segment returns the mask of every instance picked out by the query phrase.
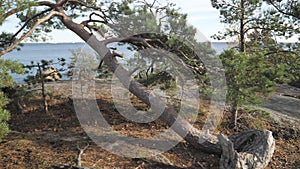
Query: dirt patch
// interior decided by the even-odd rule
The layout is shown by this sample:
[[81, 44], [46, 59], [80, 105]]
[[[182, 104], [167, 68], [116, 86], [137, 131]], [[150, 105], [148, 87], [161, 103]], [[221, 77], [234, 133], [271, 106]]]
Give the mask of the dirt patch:
[[[58, 164], [63, 164], [76, 165], [78, 154], [78, 146], [83, 147], [89, 145], [82, 155], [82, 165], [93, 168], [124, 168], [128, 169], [143, 168], [148, 169], [171, 168], [196, 168], [217, 169], [219, 165], [219, 157], [214, 155], [198, 151], [183, 141], [170, 150], [158, 156], [144, 159], [132, 159], [119, 156], [111, 153], [94, 144], [92, 140], [86, 135], [77, 118], [73, 106], [72, 97], [72, 86], [70, 81], [57, 83], [47, 84], [48, 89], [53, 91], [53, 96], [48, 98], [49, 104], [49, 114], [43, 113], [41, 97], [37, 96], [27, 99], [22, 102], [24, 109], [24, 113], [20, 113], [13, 105], [8, 106], [11, 110], [12, 116], [10, 122], [10, 127], [12, 131], [4, 140], [0, 145], [0, 168], [14, 169], [19, 168], [51, 168]], [[286, 168], [295, 169], [299, 168], [300, 152], [299, 130], [293, 129], [288, 126], [281, 125], [266, 117], [264, 120], [257, 120], [263, 117], [259, 114], [251, 114], [251, 117], [242, 112], [239, 120], [240, 124], [240, 130], [245, 130], [251, 128], [266, 128], [272, 131], [276, 141], [276, 150], [268, 169], [277, 169]], [[161, 121], [157, 120], [148, 124], [139, 124], [129, 121], [118, 113], [115, 108], [110, 93], [110, 81], [98, 81], [95, 95], [99, 106], [104, 116], [108, 120], [115, 130], [122, 131], [122, 134], [146, 138], [159, 131], [169, 127]], [[205, 121], [205, 117], [207, 113], [209, 102], [202, 102], [201, 108], [201, 112], [194, 126], [198, 128], [202, 127]], [[229, 119], [226, 114], [221, 125], [215, 133], [221, 132], [227, 134], [231, 134], [235, 132], [227, 128]], [[143, 104], [134, 99], [132, 101], [134, 105], [143, 107]]]

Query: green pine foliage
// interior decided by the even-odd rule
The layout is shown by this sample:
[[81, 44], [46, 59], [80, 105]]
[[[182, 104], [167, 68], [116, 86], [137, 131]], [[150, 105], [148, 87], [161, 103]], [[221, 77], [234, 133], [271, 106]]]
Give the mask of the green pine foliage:
[[[224, 30], [219, 32], [212, 37], [219, 40], [233, 40], [239, 43], [239, 49], [243, 43], [245, 49], [241, 51], [246, 51], [252, 47], [244, 44], [246, 41], [251, 42], [250, 34], [259, 32], [259, 39], [270, 39], [270, 37], [275, 38], [275, 36], [285, 38], [289, 38], [300, 33], [299, 24], [299, 18], [297, 18], [297, 7], [299, 7], [299, 2], [294, 4], [293, 7], [288, 1], [265, 1], [253, 0], [249, 1], [245, 0], [230, 0], [226, 1], [216, 0], [211, 0], [212, 6], [220, 11], [220, 22], [225, 24], [228, 27]], [[280, 11], [270, 4], [270, 2], [275, 3], [275, 7], [281, 7], [284, 8]]]
[[225, 70], [227, 86], [227, 101], [229, 105], [231, 105], [232, 109], [237, 109], [237, 108], [246, 104], [259, 104], [274, 91], [275, 83], [268, 78], [270, 72], [275, 71], [270, 66], [267, 61], [264, 57], [262, 53], [258, 53], [250, 55], [246, 53], [241, 52], [237, 52], [233, 50], [225, 50], [220, 56]]
[[8, 121], [10, 117], [10, 113], [5, 109], [5, 107], [8, 103], [8, 101], [6, 97], [3, 92], [0, 92], [0, 142], [1, 140], [4, 136], [8, 134], [9, 130], [7, 122]]
[[220, 11], [220, 22], [225, 24], [228, 27], [223, 31], [213, 36], [213, 38], [220, 40], [226, 39], [235, 41], [238, 45], [239, 51], [248, 53], [251, 55], [254, 53], [263, 53], [262, 57], [265, 57], [273, 68], [273, 70], [268, 76], [270, 80], [280, 84], [285, 83], [296, 84], [299, 80], [299, 70], [300, 66], [299, 51], [299, 43], [291, 43], [289, 44], [277, 42], [278, 37], [283, 39], [287, 39], [298, 36], [300, 32], [300, 28], [298, 10], [300, 4], [299, 1], [269, 1], [265, 0], [261, 1], [256, 0], [252, 1], [240, 0], [231, 0], [225, 1], [215, 0], [211, 0], [212, 6]]
[[[16, 61], [6, 60], [0, 59], [0, 79], [1, 79], [0, 83], [0, 87], [1, 89], [5, 87], [14, 87], [15, 84], [14, 83], [13, 79], [10, 75], [10, 73], [14, 73], [23, 74], [24, 72], [23, 65], [19, 63]], [[8, 100], [7, 97], [3, 91], [0, 91], [0, 141], [9, 131], [8, 125], [7, 123], [8, 119], [9, 121], [10, 115], [9, 111], [5, 109], [6, 105], [8, 104]]]
[[212, 37], [218, 40], [228, 40], [238, 45], [233, 47], [240, 52], [232, 50], [224, 51], [220, 56], [226, 70], [227, 90], [227, 99], [228, 103], [231, 107], [232, 119], [235, 127], [236, 125], [237, 113], [238, 107], [248, 104], [257, 104], [262, 102], [274, 89], [275, 84], [279, 84], [288, 83], [294, 85], [299, 85], [300, 70], [299, 43], [280, 43], [276, 40], [279, 38], [287, 39], [300, 34], [299, 23], [299, 17], [298, 12], [299, 2], [293, 1], [269, 1], [265, 0], [261, 1], [257, 0], [250, 1], [242, 0], [230, 0], [226, 1], [220, 0], [211, 0], [212, 6], [220, 11], [220, 22], [228, 27]]
[[[38, 62], [31, 61], [31, 64], [29, 65], [24, 65], [24, 67], [26, 71], [27, 74], [30, 74], [23, 80], [28, 84], [37, 84], [42, 82], [42, 80], [46, 81], [42, 78], [42, 75], [38, 72], [40, 71], [44, 71], [52, 67], [54, 67], [57, 69], [58, 73], [58, 75], [62, 75], [59, 73], [62, 72], [66, 70], [65, 65], [66, 67], [66, 59], [64, 58], [57, 58], [56, 61], [52, 60], [46, 60], [36, 61]], [[43, 75], [46, 76], [54, 76], [51, 74], [47, 75]], [[31, 75], [35, 73], [37, 74], [33, 75]]]

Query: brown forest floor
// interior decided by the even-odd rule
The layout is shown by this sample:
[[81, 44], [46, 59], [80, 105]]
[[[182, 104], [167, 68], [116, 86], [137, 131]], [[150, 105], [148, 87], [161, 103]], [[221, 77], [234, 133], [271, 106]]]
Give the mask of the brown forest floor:
[[[9, 105], [12, 115], [11, 119], [9, 122], [12, 132], [0, 144], [0, 168], [7, 169], [30, 168], [51, 168], [58, 164], [65, 164], [76, 165], [78, 154], [77, 146], [82, 147], [88, 144], [90, 145], [84, 152], [82, 156], [82, 165], [88, 167], [99, 169], [105, 168], [109, 169], [113, 168], [136, 169], [158, 169], [163, 168], [174, 169], [181, 168], [218, 169], [219, 157], [214, 155], [205, 153], [195, 149], [183, 141], [173, 148], [159, 156], [143, 159], [132, 159], [118, 156], [102, 149], [92, 142], [87, 136], [81, 127], [77, 119], [70, 96], [72, 86], [61, 83], [49, 87], [54, 91], [52, 98], [48, 98], [49, 102], [49, 114], [44, 114], [41, 104], [41, 98], [38, 96], [25, 99], [22, 103], [25, 113], [21, 113], [16, 110], [14, 105]], [[276, 140], [276, 149], [272, 160], [267, 168], [270, 169], [300, 169], [300, 131], [292, 127], [288, 124], [283, 125], [276, 122], [267, 115], [254, 111], [250, 113], [242, 112], [239, 121], [239, 131], [250, 129], [265, 128], [271, 130]], [[137, 135], [148, 137], [151, 130], [163, 129], [167, 127], [164, 123], [158, 120], [150, 124], [136, 124], [128, 121], [115, 110], [110, 94], [110, 89], [106, 86], [101, 85], [97, 91], [97, 101], [106, 119], [112, 121], [114, 129], [121, 130], [125, 134], [132, 134], [132, 131], [138, 132]], [[207, 104], [203, 102], [198, 120], [194, 125], [199, 128], [203, 125], [207, 111]], [[216, 132], [221, 132], [227, 134], [232, 134], [236, 132], [229, 129], [226, 114], [222, 123]], [[135, 100], [134, 104], [141, 106], [139, 101]], [[139, 130], [142, 128], [146, 130]]]

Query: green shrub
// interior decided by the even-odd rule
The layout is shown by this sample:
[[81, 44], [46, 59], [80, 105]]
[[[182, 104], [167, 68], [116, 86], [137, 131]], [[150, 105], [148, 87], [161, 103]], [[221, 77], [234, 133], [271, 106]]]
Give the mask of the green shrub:
[[9, 130], [7, 122], [8, 121], [10, 117], [10, 113], [6, 110], [2, 108], [4, 104], [7, 104], [7, 99], [3, 96], [3, 92], [1, 92], [0, 95], [0, 142], [1, 140], [4, 136], [8, 134]]
[[[16, 61], [6, 60], [0, 59], [0, 80], [1, 78], [0, 84], [0, 88], [2, 89], [5, 87], [13, 87], [16, 85], [15, 84], [11, 75], [9, 74], [12, 73], [23, 74], [24, 72], [23, 65], [19, 63]], [[5, 109], [6, 105], [8, 104], [8, 100], [7, 97], [1, 89], [0, 94], [0, 141], [4, 136], [8, 134], [9, 130], [7, 122], [9, 120], [10, 116], [10, 115], [9, 111]]]
[[222, 62], [225, 69], [226, 78], [227, 86], [227, 103], [231, 108], [232, 118], [232, 122], [234, 126], [236, 126], [237, 120], [237, 115], [239, 107], [246, 105], [256, 105], [262, 103], [273, 91], [274, 93], [275, 82], [271, 81], [267, 76], [271, 70], [270, 66], [268, 61], [264, 58], [263, 53], [249, 54], [242, 52], [237, 52], [233, 50], [226, 50], [219, 56]]

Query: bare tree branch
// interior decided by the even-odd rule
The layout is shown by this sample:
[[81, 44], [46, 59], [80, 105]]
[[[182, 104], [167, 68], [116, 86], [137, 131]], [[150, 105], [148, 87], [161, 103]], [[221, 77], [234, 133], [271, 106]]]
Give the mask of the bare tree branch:
[[285, 53], [296, 55], [297, 57], [298, 53], [290, 50], [274, 50], [276, 51], [271, 51], [265, 54], [267, 57], [267, 55], [278, 54], [282, 53], [283, 54], [287, 54]]
[[49, 14], [42, 18], [37, 20], [37, 22], [32, 26], [30, 30], [23, 35], [15, 42], [10, 46], [7, 48], [1, 51], [0, 52], [0, 56], [4, 55], [6, 53], [11, 51], [15, 48], [26, 38], [31, 35], [38, 26], [42, 23], [50, 19], [56, 14], [59, 12], [53, 11], [49, 13]]
[[[7, 12], [1, 17], [0, 22], [1, 23], [6, 19], [11, 16], [25, 9], [23, 7], [19, 7], [19, 8], [12, 9]], [[41, 6], [47, 6], [51, 8], [55, 6], [55, 4], [48, 1], [39, 1], [41, 2], [37, 2], [37, 3], [32, 5], [32, 7]]]
[[25, 28], [29, 23], [30, 21], [48, 12], [52, 10], [51, 8], [47, 9], [35, 15], [27, 20], [23, 25], [10, 39], [11, 42], [16, 36], [18, 36], [19, 33], [22, 32], [23, 28], [24, 30]]
[[275, 4], [273, 1], [274, 0], [267, 0], [267, 2], [268, 2], [279, 12], [285, 15], [286, 15], [294, 17], [298, 19], [300, 19], [300, 16], [298, 15], [296, 15], [293, 13], [286, 12]]

